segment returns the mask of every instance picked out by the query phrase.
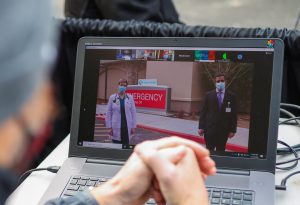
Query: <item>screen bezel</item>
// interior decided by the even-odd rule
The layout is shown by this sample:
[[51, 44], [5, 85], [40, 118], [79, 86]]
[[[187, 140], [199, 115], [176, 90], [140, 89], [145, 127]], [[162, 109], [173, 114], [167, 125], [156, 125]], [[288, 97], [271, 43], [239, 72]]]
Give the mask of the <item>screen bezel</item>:
[[[187, 47], [228, 48], [267, 48], [267, 39], [250, 39], [214, 38], [135, 38], [118, 38], [84, 37], [78, 41], [76, 67], [74, 87], [73, 106], [72, 110], [71, 131], [69, 154], [70, 157], [81, 157], [111, 160], [124, 161], [129, 157], [133, 150], [122, 150], [102, 148], [97, 148], [78, 146], [77, 144], [78, 140], [80, 111], [86, 106], [81, 104], [82, 87], [84, 66], [85, 48], [86, 44], [92, 45], [103, 46], [149, 47]], [[216, 162], [218, 168], [264, 171], [275, 173], [276, 150], [278, 129], [279, 109], [281, 93], [282, 70], [283, 64], [283, 57], [284, 45], [282, 40], [278, 39], [272, 39], [275, 40], [272, 77], [271, 96], [269, 109], [269, 121], [268, 130], [267, 151], [265, 159], [241, 158], [237, 158], [226, 156], [211, 156]]]

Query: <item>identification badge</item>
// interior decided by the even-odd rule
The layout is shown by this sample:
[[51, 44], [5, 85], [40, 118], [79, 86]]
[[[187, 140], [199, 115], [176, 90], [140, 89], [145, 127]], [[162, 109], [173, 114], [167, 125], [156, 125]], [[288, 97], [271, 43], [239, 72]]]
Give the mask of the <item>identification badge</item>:
[[227, 102], [227, 106], [225, 110], [226, 113], [230, 113], [231, 111], [231, 109], [230, 102]]
[[227, 107], [225, 111], [226, 113], [230, 113], [231, 112], [231, 108], [229, 108]]

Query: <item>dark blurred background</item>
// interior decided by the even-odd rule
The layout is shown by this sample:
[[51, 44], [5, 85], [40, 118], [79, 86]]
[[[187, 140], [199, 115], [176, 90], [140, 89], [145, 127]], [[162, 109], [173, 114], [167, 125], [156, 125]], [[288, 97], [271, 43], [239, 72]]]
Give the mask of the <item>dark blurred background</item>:
[[[256, 27], [287, 28], [292, 29], [295, 25], [297, 17], [300, 11], [300, 0], [288, 0], [284, 1], [280, 0], [209, 0], [211, 1], [203, 0], [173, 0], [177, 11], [182, 22], [191, 25], [200, 25], [223, 26], [246, 27]], [[55, 8], [55, 16], [59, 18], [64, 18], [64, 0], [52, 0]], [[298, 27], [299, 30], [300, 25]]]

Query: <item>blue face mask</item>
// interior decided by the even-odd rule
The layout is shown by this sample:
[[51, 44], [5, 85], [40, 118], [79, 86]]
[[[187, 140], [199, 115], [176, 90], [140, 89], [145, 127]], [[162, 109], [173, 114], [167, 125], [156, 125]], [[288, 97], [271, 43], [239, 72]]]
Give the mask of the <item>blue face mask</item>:
[[220, 83], [216, 83], [216, 86], [217, 90], [222, 91], [225, 89], [225, 82], [218, 82]]
[[119, 86], [118, 90], [119, 90], [120, 93], [124, 93], [126, 91], [126, 87], [124, 86]]

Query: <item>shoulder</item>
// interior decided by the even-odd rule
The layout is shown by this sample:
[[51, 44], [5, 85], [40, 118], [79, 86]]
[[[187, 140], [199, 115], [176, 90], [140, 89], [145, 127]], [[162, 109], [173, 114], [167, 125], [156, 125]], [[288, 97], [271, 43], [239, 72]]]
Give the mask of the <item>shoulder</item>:
[[126, 94], [128, 98], [133, 100], [133, 96], [130, 94], [126, 93]]
[[206, 96], [211, 96], [216, 94], [216, 91], [215, 90], [211, 90], [211, 91], [206, 92]]
[[236, 94], [230, 90], [226, 90], [227, 96], [232, 98], [236, 98]]
[[115, 93], [111, 95], [110, 94], [109, 100], [112, 99], [114, 99], [116, 97], [116, 93]]
[[227, 94], [231, 96], [235, 96], [236, 94], [230, 90], [229, 90], [224, 91], [228, 93]]

